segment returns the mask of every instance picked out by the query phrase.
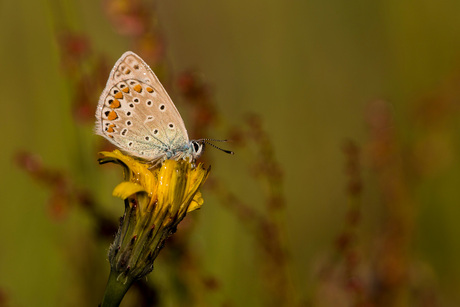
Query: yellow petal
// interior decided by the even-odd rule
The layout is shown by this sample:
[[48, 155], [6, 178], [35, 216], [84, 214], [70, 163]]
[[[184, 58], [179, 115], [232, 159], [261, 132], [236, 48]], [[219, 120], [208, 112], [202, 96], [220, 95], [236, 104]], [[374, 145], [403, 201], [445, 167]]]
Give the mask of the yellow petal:
[[132, 182], [127, 182], [125, 181], [117, 185], [113, 191], [113, 196], [118, 197], [123, 199], [123, 200], [131, 196], [136, 193], [141, 192], [146, 192], [144, 188], [140, 185]]
[[167, 205], [172, 215], [175, 215], [183, 201], [184, 195], [186, 191], [185, 186], [187, 182], [189, 168], [189, 164], [184, 162], [180, 162], [173, 160], [165, 160], [158, 174], [158, 187], [157, 191], [158, 199], [158, 204]]
[[101, 158], [99, 159], [99, 163], [102, 164], [111, 162], [119, 164], [124, 167], [124, 177], [125, 181], [130, 181], [139, 184], [144, 187], [145, 191], [150, 195], [155, 193], [156, 183], [155, 185], [156, 179], [155, 178], [158, 170], [150, 170], [149, 167], [150, 165], [146, 163], [143, 163], [129, 156], [122, 154], [119, 150], [115, 150], [112, 152], [100, 152]]
[[204, 202], [204, 200], [200, 191], [198, 191], [194, 196], [194, 197], [187, 210], [187, 213], [195, 210], [200, 209]]
[[189, 212], [199, 208], [202, 205], [203, 201], [200, 202], [201, 194], [198, 190], [201, 186], [206, 180], [208, 176], [210, 171], [210, 167], [207, 169], [203, 168], [201, 163], [195, 168], [189, 171], [189, 180], [187, 181], [186, 196], [183, 202], [183, 207], [181, 207], [181, 212]]

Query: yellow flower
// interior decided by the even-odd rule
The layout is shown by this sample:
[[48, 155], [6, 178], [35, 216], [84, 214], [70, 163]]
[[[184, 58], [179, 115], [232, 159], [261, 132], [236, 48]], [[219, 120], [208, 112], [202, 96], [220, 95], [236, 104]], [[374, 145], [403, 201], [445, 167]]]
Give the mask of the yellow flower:
[[129, 283], [148, 274], [153, 268], [153, 263], [167, 238], [174, 233], [179, 222], [185, 217], [186, 213], [200, 208], [203, 202], [199, 189], [207, 178], [210, 168], [206, 169], [200, 164], [196, 167], [184, 160], [177, 161], [173, 160], [165, 160], [161, 166], [151, 169], [150, 165], [125, 155], [116, 150], [112, 152], [101, 152], [100, 164], [111, 162], [119, 164], [124, 167], [124, 181], [114, 189], [113, 195], [122, 198], [125, 203], [125, 212], [123, 216], [115, 239], [109, 250], [109, 259], [112, 273], [117, 275], [117, 280]]

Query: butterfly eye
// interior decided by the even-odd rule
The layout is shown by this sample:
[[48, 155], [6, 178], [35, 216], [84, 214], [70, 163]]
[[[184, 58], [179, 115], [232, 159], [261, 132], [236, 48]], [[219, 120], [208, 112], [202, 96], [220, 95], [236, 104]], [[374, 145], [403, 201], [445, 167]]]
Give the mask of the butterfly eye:
[[194, 142], [192, 142], [192, 146], [193, 146], [195, 152], [199, 152], [198, 151], [200, 147], [198, 143]]

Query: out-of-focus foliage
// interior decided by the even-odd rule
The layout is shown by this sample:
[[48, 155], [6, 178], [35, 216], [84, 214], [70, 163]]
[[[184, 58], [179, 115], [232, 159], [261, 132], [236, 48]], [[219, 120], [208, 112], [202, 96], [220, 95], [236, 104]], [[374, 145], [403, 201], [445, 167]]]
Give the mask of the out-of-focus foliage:
[[226, 145], [237, 153], [231, 157], [209, 147], [202, 160], [213, 169], [202, 191], [205, 202], [199, 213], [191, 212], [168, 241], [147, 280], [136, 283], [121, 305], [125, 306], [459, 306], [460, 246], [460, 192], [460, 123], [460, 33], [460, 2], [366, 1], [137, 1], [115, 0], [93, 1], [17, 1], [0, 1], [1, 68], [2, 118], [0, 125], [4, 142], [1, 158], [3, 203], [0, 210], [0, 306], [95, 306], [101, 301], [110, 266], [105, 259], [123, 209], [122, 202], [110, 194], [123, 175], [115, 168], [97, 166], [97, 151], [114, 148], [92, 132], [96, 104], [114, 61], [126, 50], [136, 51], [151, 65], [181, 112], [191, 138], [230, 138]]

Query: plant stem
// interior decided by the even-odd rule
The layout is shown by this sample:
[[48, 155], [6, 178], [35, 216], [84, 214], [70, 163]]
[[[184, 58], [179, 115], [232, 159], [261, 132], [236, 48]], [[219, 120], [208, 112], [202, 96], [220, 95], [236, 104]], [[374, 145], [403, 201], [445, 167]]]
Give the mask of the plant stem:
[[115, 307], [119, 306], [124, 296], [132, 284], [134, 280], [130, 279], [126, 280], [125, 278], [117, 279], [118, 274], [111, 270], [102, 302], [101, 307]]

